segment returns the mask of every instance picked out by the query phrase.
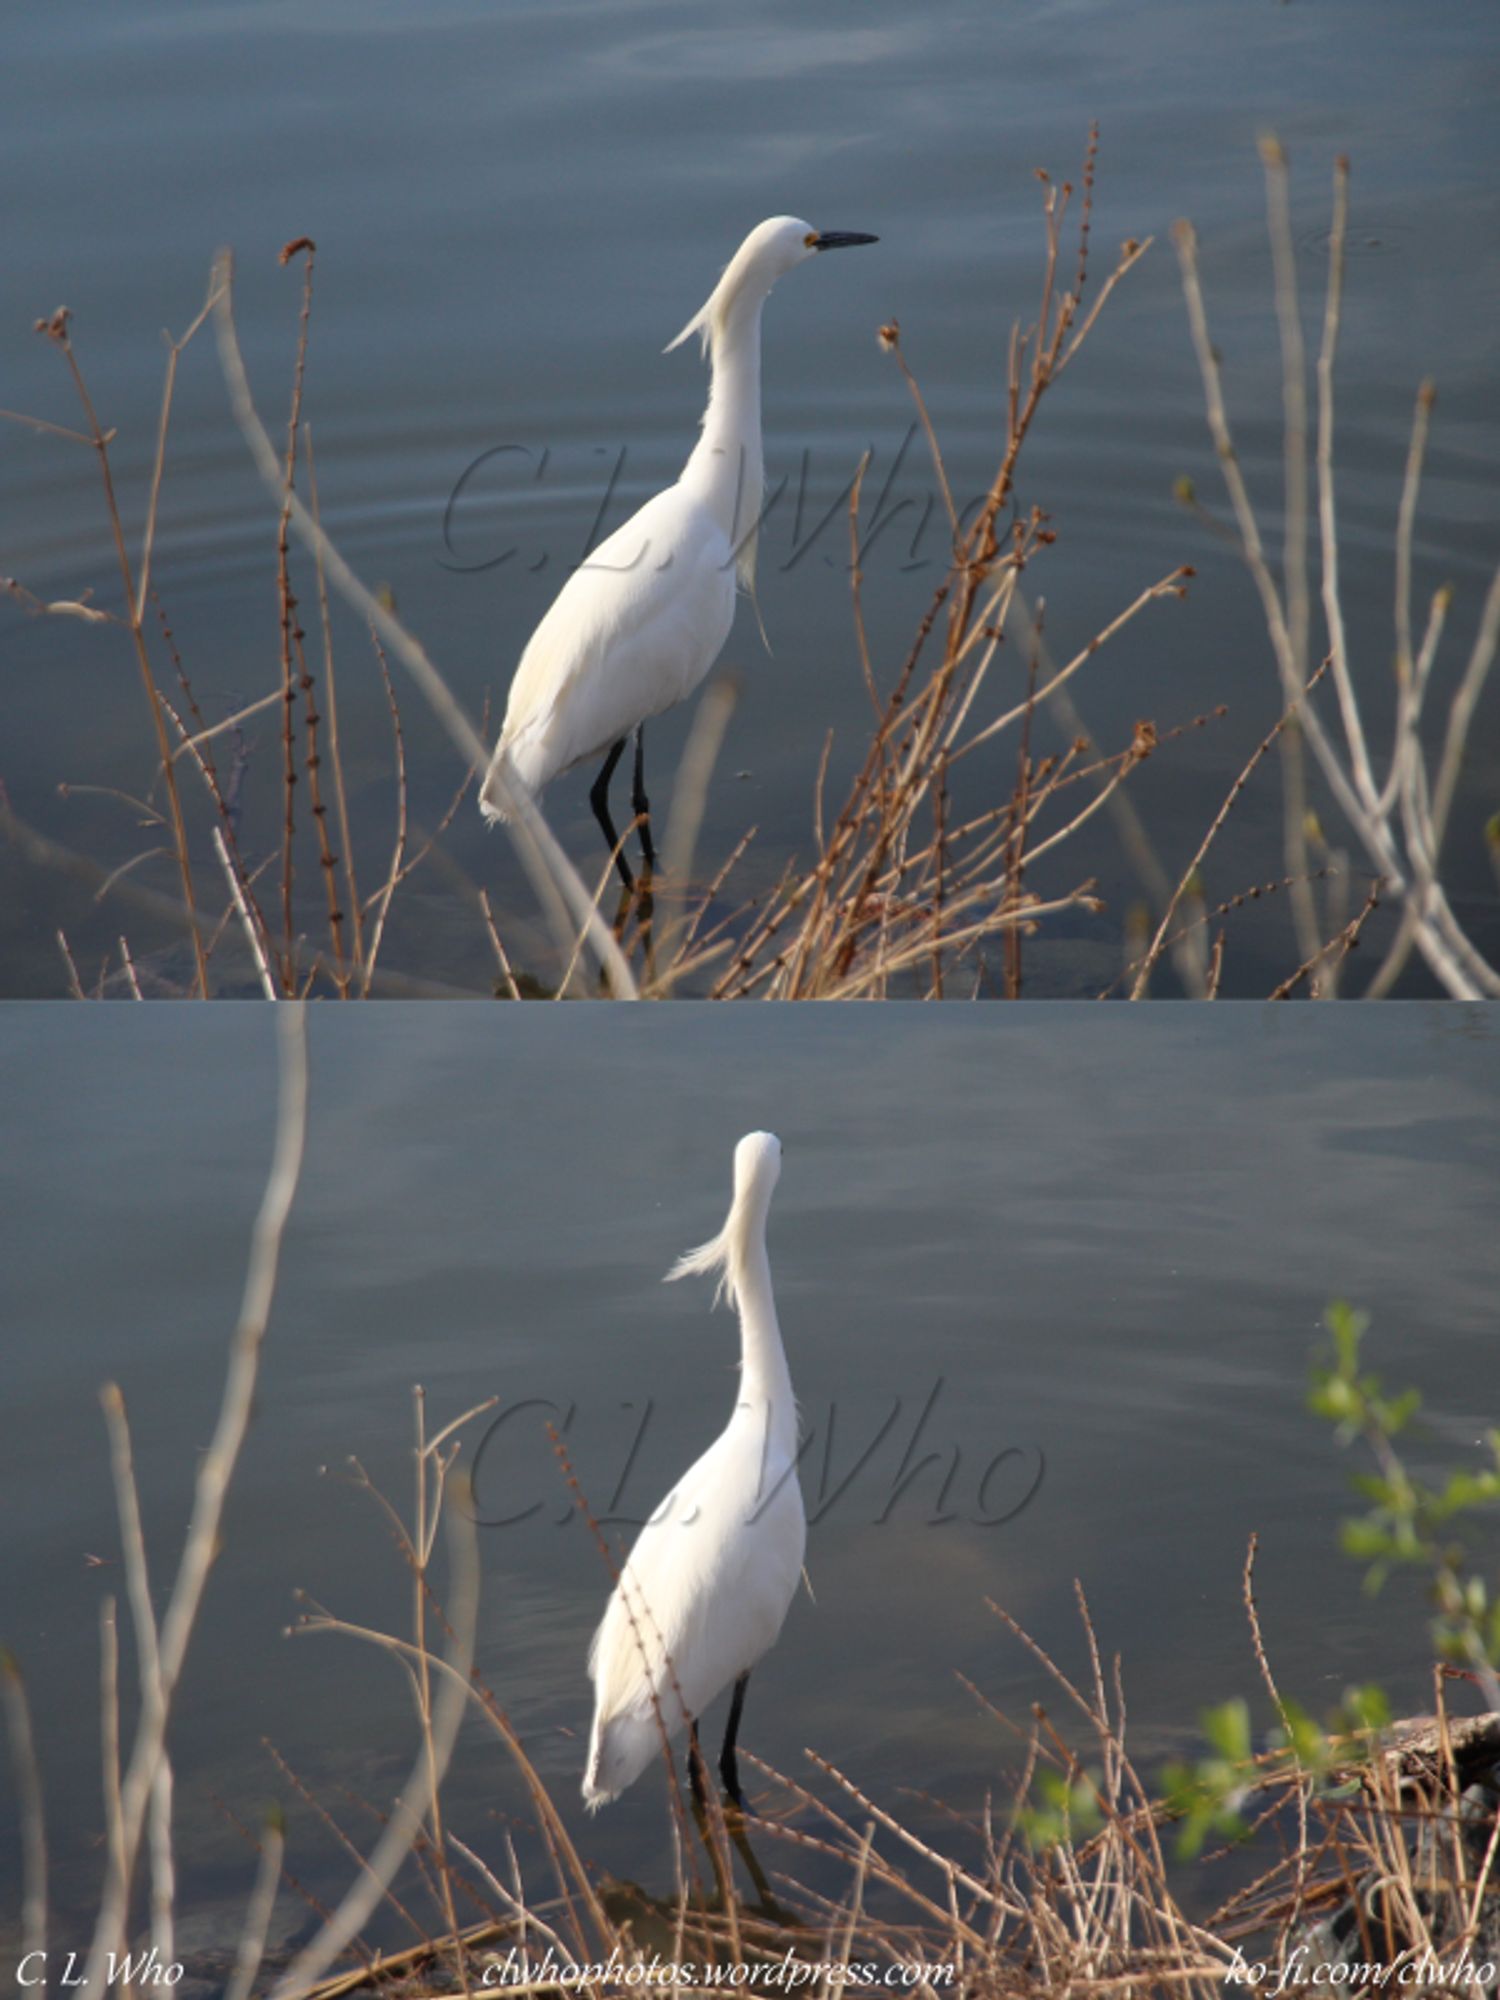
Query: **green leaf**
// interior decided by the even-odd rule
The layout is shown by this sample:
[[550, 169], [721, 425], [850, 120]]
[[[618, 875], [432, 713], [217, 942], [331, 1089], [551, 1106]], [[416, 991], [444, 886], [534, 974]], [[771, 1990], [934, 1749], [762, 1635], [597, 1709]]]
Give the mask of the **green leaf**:
[[1366, 1517], [1348, 1519], [1340, 1526], [1340, 1543], [1346, 1553], [1361, 1561], [1393, 1557], [1397, 1552], [1396, 1544], [1390, 1533], [1378, 1520]]
[[1351, 1306], [1347, 1301], [1338, 1300], [1330, 1303], [1325, 1313], [1325, 1323], [1334, 1340], [1339, 1367], [1344, 1374], [1352, 1375], [1357, 1369], [1360, 1344], [1370, 1324], [1369, 1316]]
[[1236, 1697], [1218, 1707], [1204, 1711], [1201, 1720], [1205, 1736], [1223, 1759], [1231, 1765], [1248, 1763], [1252, 1755], [1249, 1710], [1243, 1698]]
[[1343, 1700], [1341, 1714], [1342, 1726], [1348, 1730], [1380, 1730], [1389, 1726], [1392, 1716], [1390, 1702], [1383, 1689], [1374, 1683], [1347, 1688]]

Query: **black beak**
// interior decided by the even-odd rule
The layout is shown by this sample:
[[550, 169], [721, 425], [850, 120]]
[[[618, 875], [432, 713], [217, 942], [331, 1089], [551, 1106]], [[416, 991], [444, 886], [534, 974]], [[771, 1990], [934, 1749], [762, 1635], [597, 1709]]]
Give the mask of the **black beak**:
[[879, 240], [877, 236], [855, 232], [819, 232], [813, 238], [812, 247], [818, 251], [872, 244]]

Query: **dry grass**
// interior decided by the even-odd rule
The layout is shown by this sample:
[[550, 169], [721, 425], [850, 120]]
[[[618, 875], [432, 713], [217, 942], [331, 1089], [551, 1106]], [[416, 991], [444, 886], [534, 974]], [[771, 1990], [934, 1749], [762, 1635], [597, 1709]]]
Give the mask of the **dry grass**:
[[[1097, 132], [1091, 134], [1078, 192], [1043, 179], [1044, 252], [1035, 321], [1013, 329], [1009, 347], [1005, 431], [999, 461], [972, 521], [959, 518], [938, 437], [893, 323], [880, 331], [914, 400], [947, 514], [952, 557], [904, 658], [888, 681], [873, 656], [861, 600], [860, 475], [851, 494], [850, 544], [854, 623], [861, 670], [873, 714], [873, 734], [841, 807], [825, 828], [824, 794], [833, 743], [826, 744], [815, 804], [816, 858], [809, 866], [793, 864], [749, 921], [729, 919], [704, 934], [705, 955], [729, 932], [730, 961], [711, 986], [715, 998], [878, 998], [901, 992], [943, 998], [967, 972], [970, 990], [984, 979], [986, 945], [1002, 946], [1007, 990], [1020, 993], [1020, 942], [1052, 914], [1100, 907], [1089, 881], [1044, 898], [1027, 887], [1028, 871], [1097, 813], [1159, 742], [1154, 724], [1138, 724], [1128, 745], [1102, 756], [1081, 736], [1058, 755], [1039, 756], [1032, 746], [1033, 721], [1106, 644], [1155, 600], [1184, 595], [1189, 570], [1179, 567], [1150, 584], [1062, 667], [1042, 669], [1036, 651], [1020, 663], [1024, 681], [991, 712], [985, 700], [1024, 575], [1055, 538], [1043, 509], [1033, 505], [1012, 517], [1021, 455], [1045, 398], [1073, 361], [1115, 289], [1150, 245], [1129, 240], [1087, 308]], [[1071, 265], [1065, 268], [1064, 227], [1076, 205], [1077, 225]], [[984, 777], [968, 781], [981, 752]]]
[[[1380, 1739], [1349, 1738], [1314, 1772], [1279, 1749], [1247, 1762], [1237, 1801], [1249, 1838], [1189, 1865], [1175, 1857], [1173, 1812], [1131, 1753], [1122, 1661], [1105, 1655], [1079, 1587], [1082, 1674], [1070, 1673], [996, 1603], [989, 1607], [1054, 1692], [1014, 1719], [966, 1680], [962, 1687], [990, 1728], [995, 1781], [979, 1810], [957, 1811], [919, 1790], [878, 1791], [810, 1750], [800, 1774], [742, 1753], [757, 1778], [751, 1810], [691, 1809], [669, 1748], [664, 1825], [628, 1884], [600, 1875], [579, 1846], [496, 1691], [475, 1668], [473, 1535], [462, 1507], [449, 1512], [452, 1563], [445, 1579], [433, 1551], [465, 1416], [428, 1438], [419, 1393], [413, 1507], [404, 1514], [354, 1466], [408, 1567], [414, 1592], [411, 1637], [376, 1631], [309, 1603], [294, 1630], [376, 1646], [395, 1662], [411, 1692], [418, 1751], [412, 1774], [389, 1814], [351, 1798], [324, 1800], [273, 1750], [290, 1802], [307, 1806], [343, 1855], [352, 1886], [334, 1912], [307, 1889], [308, 1839], [291, 1852], [280, 1810], [243, 1836], [259, 1852], [243, 1933], [228, 1925], [217, 1956], [245, 1996], [477, 1994], [495, 1962], [512, 1962], [524, 1993], [618, 1992], [644, 1982], [654, 1960], [697, 1969], [678, 1992], [712, 1991], [735, 1966], [799, 1964], [809, 1992], [832, 1991], [827, 1965], [930, 1969], [904, 1991], [1011, 1998], [1048, 1990], [1080, 1996], [1178, 1994], [1211, 2000], [1234, 1968], [1267, 1968], [1249, 1990], [1271, 1991], [1286, 1964], [1340, 1961], [1387, 1968], [1386, 1982], [1416, 1962], [1495, 1954], [1496, 1763], [1500, 1761], [1500, 1716], [1452, 1716], [1442, 1673], [1435, 1676], [1435, 1716], [1398, 1724]], [[459, 1838], [444, 1813], [438, 1786], [463, 1713], [475, 1718], [530, 1802], [529, 1824], [501, 1817], [483, 1843]], [[295, 1953], [263, 1954], [277, 1891], [318, 1917], [317, 1936]], [[1043, 1833], [1027, 1809], [1047, 1773], [1061, 1808]], [[415, 1941], [383, 1946], [360, 1934], [375, 1917]], [[1253, 1649], [1278, 1703], [1248, 1592]], [[562, 1965], [597, 1968], [594, 1976], [558, 1976]], [[381, 1829], [367, 1854], [364, 1819]], [[667, 1874], [656, 1894], [639, 1884]]]
[[[798, 1961], [811, 1991], [831, 1991], [827, 1965], [950, 1967], [901, 1990], [993, 1996], [998, 2000], [1037, 1993], [1218, 1996], [1230, 1971], [1266, 1967], [1241, 1983], [1269, 1992], [1286, 1964], [1341, 1963], [1338, 1984], [1396, 1983], [1403, 1967], [1500, 1951], [1494, 1872], [1500, 1716], [1453, 1717], [1438, 1673], [1435, 1716], [1398, 1724], [1380, 1739], [1348, 1737], [1314, 1774], [1280, 1750], [1246, 1764], [1238, 1805], [1250, 1825], [1247, 1841], [1189, 1866], [1174, 1858], [1172, 1812], [1131, 1757], [1121, 1660], [1106, 1660], [1079, 1589], [1084, 1675], [1073, 1677], [996, 1604], [990, 1608], [1053, 1686], [1058, 1714], [1039, 1702], [1025, 1720], [1010, 1719], [967, 1682], [967, 1694], [993, 1725], [998, 1782], [978, 1813], [959, 1813], [917, 1790], [886, 1797], [810, 1750], [801, 1776], [745, 1755], [760, 1780], [751, 1811], [691, 1813], [671, 1762], [661, 1860], [640, 1864], [648, 1879], [672, 1855], [676, 1883], [659, 1894], [598, 1877], [583, 1858], [492, 1690], [474, 1675], [469, 1694], [536, 1808], [537, 1837], [525, 1862], [508, 1832], [489, 1861], [430, 1819], [418, 1839], [404, 1902], [390, 1901], [405, 1927], [432, 1930], [416, 1943], [383, 1952], [364, 1946], [355, 1964], [312, 1989], [319, 2000], [372, 1991], [415, 1996], [481, 1988], [487, 1968], [512, 1956], [525, 1992], [565, 1991], [558, 1965], [616, 1969], [578, 1983], [588, 1993], [624, 1990], [656, 1957], [699, 1969], [683, 1991], [712, 1990], [736, 1966]], [[1025, 1809], [1045, 1772], [1064, 1807], [1044, 1838]], [[308, 1627], [398, 1645], [318, 1611]], [[443, 1890], [458, 1870], [468, 1919], [456, 1924]], [[1383, 1978], [1350, 1977], [1350, 1964], [1386, 1968]], [[1249, 1597], [1256, 1654], [1270, 1677]], [[273, 1990], [289, 1999], [296, 1982], [284, 1975]]]

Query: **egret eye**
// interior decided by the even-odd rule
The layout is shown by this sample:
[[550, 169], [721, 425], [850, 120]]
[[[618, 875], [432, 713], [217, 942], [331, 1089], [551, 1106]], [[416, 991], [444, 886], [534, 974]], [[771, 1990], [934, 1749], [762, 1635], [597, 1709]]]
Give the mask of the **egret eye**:
[[805, 247], [816, 248], [818, 241], [818, 234], [814, 231], [809, 231], [804, 238]]

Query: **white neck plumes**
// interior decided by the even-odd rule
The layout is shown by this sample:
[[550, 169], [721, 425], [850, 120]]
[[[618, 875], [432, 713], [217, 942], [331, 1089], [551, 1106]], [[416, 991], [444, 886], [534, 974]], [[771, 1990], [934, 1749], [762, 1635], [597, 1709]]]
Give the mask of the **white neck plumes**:
[[711, 386], [700, 438], [681, 478], [711, 510], [735, 551], [739, 580], [745, 589], [753, 590], [758, 528], [764, 485], [760, 399], [760, 320], [763, 298], [734, 317], [724, 332], [715, 332], [710, 340]]
[[760, 394], [760, 327], [764, 302], [778, 279], [820, 250], [876, 241], [873, 236], [847, 232], [818, 232], [797, 217], [779, 216], [761, 223], [744, 239], [708, 300], [668, 348], [674, 348], [696, 332], [711, 360], [711, 387], [700, 438], [678, 483], [707, 508], [734, 548], [741, 583], [753, 590], [757, 531], [763, 496]]
[[788, 264], [775, 252], [772, 231], [784, 227], [780, 218], [775, 224], [762, 224], [745, 239], [704, 306], [669, 345], [669, 351], [697, 333], [711, 364], [710, 392], [699, 439], [679, 481], [708, 507], [735, 549], [740, 580], [746, 589], [753, 589], [757, 525], [762, 502], [764, 477], [761, 435], [761, 313], [771, 288]]

